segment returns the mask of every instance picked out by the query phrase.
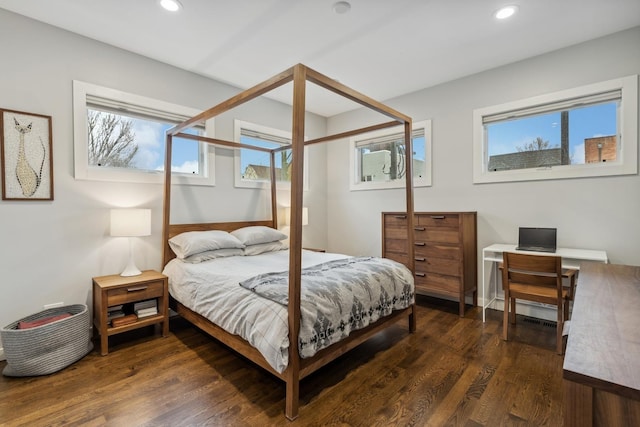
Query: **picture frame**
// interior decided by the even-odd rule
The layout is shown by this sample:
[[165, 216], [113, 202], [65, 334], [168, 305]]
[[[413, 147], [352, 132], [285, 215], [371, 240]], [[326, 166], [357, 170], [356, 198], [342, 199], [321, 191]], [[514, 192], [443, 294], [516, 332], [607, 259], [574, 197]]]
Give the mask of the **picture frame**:
[[49, 116], [5, 109], [0, 109], [0, 170], [2, 177], [2, 200], [21, 201], [41, 201], [54, 200], [52, 141], [52, 118]]

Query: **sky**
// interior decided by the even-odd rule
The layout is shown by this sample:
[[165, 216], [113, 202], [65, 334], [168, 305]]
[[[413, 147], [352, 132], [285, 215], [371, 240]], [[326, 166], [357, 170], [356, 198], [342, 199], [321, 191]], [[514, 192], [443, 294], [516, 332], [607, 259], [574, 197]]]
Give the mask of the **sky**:
[[[131, 118], [135, 135], [135, 140], [139, 147], [135, 159], [135, 163], [138, 168], [148, 170], [164, 170], [165, 132], [173, 126], [165, 124], [146, 120]], [[198, 142], [174, 137], [173, 143], [172, 170], [177, 172], [190, 173], [198, 173]], [[270, 157], [268, 153], [243, 149], [241, 168], [243, 172], [248, 164], [269, 165]], [[243, 137], [242, 142], [269, 148], [275, 148], [277, 144], [253, 138]], [[281, 165], [280, 156], [276, 156], [277, 166]], [[196, 133], [192, 130], [187, 130], [186, 133]]]
[[[148, 170], [164, 170], [164, 162], [165, 133], [171, 126], [166, 124], [145, 120], [131, 118], [136, 142], [139, 148], [135, 158], [135, 163], [138, 168]], [[196, 141], [173, 139], [172, 171], [186, 173], [197, 173], [198, 163], [198, 149]], [[270, 155], [264, 152], [242, 149], [241, 164], [241, 170], [244, 171], [249, 164], [268, 166], [270, 162]], [[425, 137], [414, 138], [413, 144], [414, 158], [425, 160]], [[271, 148], [277, 147], [279, 144], [254, 138], [243, 136], [240, 142]], [[276, 156], [276, 168], [281, 166], [280, 156]], [[416, 170], [415, 175], [425, 172]]]
[[[539, 137], [550, 142], [550, 148], [560, 147], [560, 112], [539, 115], [491, 124], [487, 126], [489, 156], [517, 152], [517, 148], [529, 143]], [[569, 116], [569, 150], [572, 164], [584, 164], [584, 142], [586, 138], [616, 134], [617, 122], [617, 104], [613, 102], [603, 104], [593, 105], [571, 110]], [[148, 170], [164, 170], [165, 131], [172, 125], [132, 118], [136, 142], [139, 148], [135, 158], [135, 163], [138, 168]], [[198, 173], [198, 145], [196, 141], [174, 139], [172, 162], [174, 171], [185, 173]], [[269, 165], [269, 154], [257, 151], [243, 150], [241, 168], [243, 172], [248, 164]], [[414, 140], [414, 158], [424, 159], [424, 139]], [[254, 138], [244, 137], [242, 142], [261, 145], [272, 148], [278, 144], [262, 141]], [[280, 167], [279, 155], [277, 161]]]
[[[133, 130], [135, 134], [135, 140], [138, 145], [138, 151], [135, 157], [135, 163], [138, 168], [148, 170], [164, 170], [165, 143], [166, 145], [165, 133], [172, 125], [140, 119], [131, 119], [133, 122]], [[174, 138], [173, 142], [172, 165], [172, 170], [177, 172], [188, 173], [198, 173], [198, 144], [196, 141]], [[196, 133], [192, 131], [186, 131], [186, 133]]]
[[[241, 170], [244, 171], [249, 164], [268, 166], [270, 165], [270, 157], [268, 153], [244, 149], [242, 150], [241, 165]], [[413, 143], [414, 158], [424, 160], [425, 156], [424, 137], [420, 137], [418, 138], [414, 138]], [[268, 148], [274, 148], [278, 146], [278, 144], [248, 137], [242, 137], [241, 142], [260, 146]], [[281, 167], [281, 162], [280, 157], [276, 155], [276, 167]], [[423, 171], [415, 171], [416, 174]]]
[[[516, 148], [533, 141], [538, 137], [550, 142], [550, 148], [560, 147], [560, 113], [556, 112], [487, 125], [488, 135], [488, 156], [517, 152]], [[613, 135], [617, 134], [617, 105], [614, 101], [608, 103], [588, 106], [571, 110], [569, 114], [569, 151], [572, 164], [580, 164], [585, 162], [584, 143], [585, 138]]]

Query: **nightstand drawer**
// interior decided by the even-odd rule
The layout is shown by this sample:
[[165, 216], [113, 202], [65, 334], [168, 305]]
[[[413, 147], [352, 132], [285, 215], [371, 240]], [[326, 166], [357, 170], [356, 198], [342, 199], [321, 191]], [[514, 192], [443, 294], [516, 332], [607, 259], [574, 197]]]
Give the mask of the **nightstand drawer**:
[[152, 281], [154, 282], [139, 283], [107, 290], [107, 306], [117, 305], [132, 302], [163, 296], [164, 292], [164, 286], [162, 281]]

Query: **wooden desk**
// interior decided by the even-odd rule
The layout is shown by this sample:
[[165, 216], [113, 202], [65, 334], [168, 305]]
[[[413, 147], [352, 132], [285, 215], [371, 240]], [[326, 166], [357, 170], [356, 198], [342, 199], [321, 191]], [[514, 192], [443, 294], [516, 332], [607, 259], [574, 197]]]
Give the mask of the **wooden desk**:
[[[595, 261], [607, 264], [608, 260], [606, 251], [568, 248], [557, 248], [555, 253], [536, 252], [526, 251], [518, 251], [515, 244], [493, 244], [482, 249], [482, 301], [483, 323], [486, 319], [485, 314], [486, 308], [492, 307], [496, 309], [503, 310], [503, 305], [499, 304], [491, 305], [498, 300], [503, 301], [502, 296], [502, 292], [498, 286], [498, 264], [503, 261], [503, 252], [514, 252], [539, 255], [540, 256], [562, 256], [562, 267], [565, 269], [575, 269], [579, 270], [582, 261]], [[533, 302], [519, 301], [518, 308], [522, 305], [530, 308], [531, 314], [526, 310], [519, 309], [518, 312], [522, 314], [530, 314], [536, 317], [542, 317], [548, 320], [556, 320], [555, 311], [555, 306], [552, 312], [542, 304]], [[546, 318], [542, 315], [550, 313]]]
[[584, 262], [580, 272], [580, 286], [577, 288], [563, 368], [564, 398], [565, 402], [564, 417], [566, 426], [640, 426], [640, 267]]

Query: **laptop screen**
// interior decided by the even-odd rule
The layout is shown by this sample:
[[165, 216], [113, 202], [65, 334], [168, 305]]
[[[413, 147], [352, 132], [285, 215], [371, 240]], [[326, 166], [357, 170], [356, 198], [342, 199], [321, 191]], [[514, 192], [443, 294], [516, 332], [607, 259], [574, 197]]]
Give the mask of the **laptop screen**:
[[519, 227], [519, 242], [518, 249], [527, 250], [550, 250], [555, 251], [556, 247], [557, 228], [545, 228]]

